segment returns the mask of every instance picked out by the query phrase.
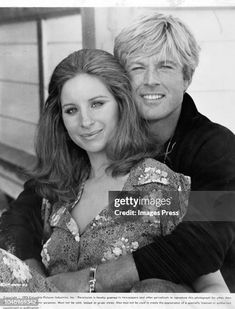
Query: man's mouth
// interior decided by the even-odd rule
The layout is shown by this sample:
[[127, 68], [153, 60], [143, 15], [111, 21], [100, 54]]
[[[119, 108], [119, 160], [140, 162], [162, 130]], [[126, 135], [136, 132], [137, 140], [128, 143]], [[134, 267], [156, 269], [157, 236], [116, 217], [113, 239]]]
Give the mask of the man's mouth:
[[163, 98], [165, 96], [162, 94], [143, 94], [145, 95], [140, 95], [146, 100], [158, 100]]

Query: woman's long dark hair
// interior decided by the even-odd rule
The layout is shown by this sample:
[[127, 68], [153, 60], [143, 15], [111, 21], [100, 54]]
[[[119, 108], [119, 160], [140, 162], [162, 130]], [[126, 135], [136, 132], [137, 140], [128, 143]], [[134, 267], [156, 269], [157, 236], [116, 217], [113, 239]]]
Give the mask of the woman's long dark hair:
[[104, 84], [117, 101], [119, 112], [119, 122], [114, 136], [107, 148], [107, 152], [110, 163], [108, 169], [114, 177], [115, 176], [127, 174], [134, 165], [145, 157], [150, 157], [157, 153], [157, 145], [152, 142], [148, 136], [146, 124], [143, 120], [140, 120], [135, 104], [132, 99], [130, 82], [124, 69], [119, 63], [114, 56], [102, 50], [84, 49], [72, 53], [58, 64], [53, 73], [49, 85], [49, 94], [44, 107], [42, 115], [39, 122], [36, 141], [36, 146], [37, 164], [32, 174], [36, 182], [36, 188], [38, 193], [42, 196], [54, 201], [69, 201], [75, 198], [76, 195], [83, 178], [89, 175], [90, 167], [89, 159], [86, 152], [74, 143], [70, 138], [63, 123], [60, 98], [63, 85], [69, 80], [79, 74], [88, 74], [99, 78]]

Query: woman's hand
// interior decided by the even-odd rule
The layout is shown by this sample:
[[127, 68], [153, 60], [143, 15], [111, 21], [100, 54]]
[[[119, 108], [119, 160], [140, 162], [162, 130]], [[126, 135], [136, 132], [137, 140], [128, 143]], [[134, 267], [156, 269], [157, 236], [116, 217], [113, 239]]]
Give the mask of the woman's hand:
[[29, 267], [34, 269], [40, 274], [44, 277], [46, 277], [46, 274], [45, 269], [43, 264], [37, 260], [33, 258], [29, 259], [24, 260], [24, 261]]
[[[139, 281], [138, 273], [135, 265], [134, 260], [132, 255], [126, 255], [120, 257], [116, 260], [105, 263], [100, 264], [97, 269], [96, 278], [97, 280], [95, 288], [96, 292], [129, 292], [132, 287], [135, 283]], [[89, 292], [89, 282], [90, 270], [91, 269], [87, 268], [79, 271], [63, 273], [49, 277], [45, 280], [49, 280], [59, 291], [64, 292]]]
[[46, 280], [53, 284], [60, 292], [89, 292], [89, 282], [88, 284], [89, 278], [89, 269], [84, 269], [80, 271], [63, 273], [52, 276], [46, 278]]

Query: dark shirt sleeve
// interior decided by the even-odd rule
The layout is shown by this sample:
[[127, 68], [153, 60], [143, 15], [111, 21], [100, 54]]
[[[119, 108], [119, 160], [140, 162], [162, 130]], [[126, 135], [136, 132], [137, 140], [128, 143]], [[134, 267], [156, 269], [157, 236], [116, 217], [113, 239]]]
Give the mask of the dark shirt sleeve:
[[230, 247], [234, 238], [234, 226], [230, 223], [226, 222], [182, 222], [171, 234], [164, 237], [160, 237], [153, 243], [140, 249], [133, 253], [134, 258], [139, 275], [140, 280], [151, 278], [158, 278], [172, 281], [178, 283], [185, 283], [190, 284], [201, 275], [216, 271], [221, 268], [227, 251]]
[[27, 182], [23, 191], [16, 200], [11, 203], [9, 210], [3, 213], [0, 220], [0, 247], [10, 252], [18, 257], [23, 260], [31, 258], [34, 258], [40, 261], [41, 260], [40, 256], [43, 230], [43, 226], [41, 216], [41, 210], [42, 198], [36, 194], [34, 187], [31, 182]]
[[[216, 191], [215, 198], [210, 206], [208, 220], [201, 215], [201, 219], [193, 221], [191, 217], [187, 215], [185, 219], [170, 235], [158, 237], [155, 242], [136, 251], [133, 255], [140, 278], [142, 280], [154, 277], [173, 281], [177, 283], [191, 283], [201, 275], [216, 271], [222, 267], [225, 257], [235, 240], [235, 226], [234, 203], [235, 199], [234, 195], [235, 187], [235, 139], [233, 134], [225, 128], [213, 126], [213, 128], [205, 128], [204, 132], [198, 132], [181, 150], [181, 156], [184, 156], [182, 161], [185, 166], [184, 170], [189, 169], [187, 175], [191, 175], [193, 190]], [[230, 191], [226, 196], [225, 191]], [[211, 211], [214, 211], [213, 217]]]

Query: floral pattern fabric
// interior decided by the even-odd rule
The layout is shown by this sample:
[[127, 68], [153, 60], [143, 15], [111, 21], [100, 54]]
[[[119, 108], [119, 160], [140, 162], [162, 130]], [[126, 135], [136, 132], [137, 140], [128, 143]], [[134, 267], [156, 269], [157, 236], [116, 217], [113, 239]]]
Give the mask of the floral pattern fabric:
[[[161, 213], [162, 208], [151, 205], [142, 205], [141, 210], [134, 215], [117, 215], [114, 208], [111, 204], [104, 208], [87, 226], [80, 236], [78, 225], [70, 214], [72, 209], [80, 199], [70, 204], [57, 204], [53, 205], [51, 214], [49, 219], [52, 230], [52, 234], [43, 247], [42, 254], [43, 262], [50, 275], [60, 272], [73, 271], [111, 260], [132, 252], [137, 249], [152, 242], [155, 237], [169, 234], [181, 221], [187, 210], [188, 201], [190, 186], [190, 178], [181, 174], [176, 173], [171, 170], [165, 165], [153, 159], [145, 159], [134, 167], [131, 171], [122, 191], [129, 191], [139, 193], [146, 199], [155, 201], [171, 199], [170, 205], [164, 209], [169, 215]], [[79, 192], [80, 197], [83, 192]]]
[[59, 292], [56, 288], [41, 275], [35, 270], [32, 267], [31, 269], [22, 261], [10, 253], [0, 248], [0, 258], [1, 262], [0, 269], [0, 292]]

